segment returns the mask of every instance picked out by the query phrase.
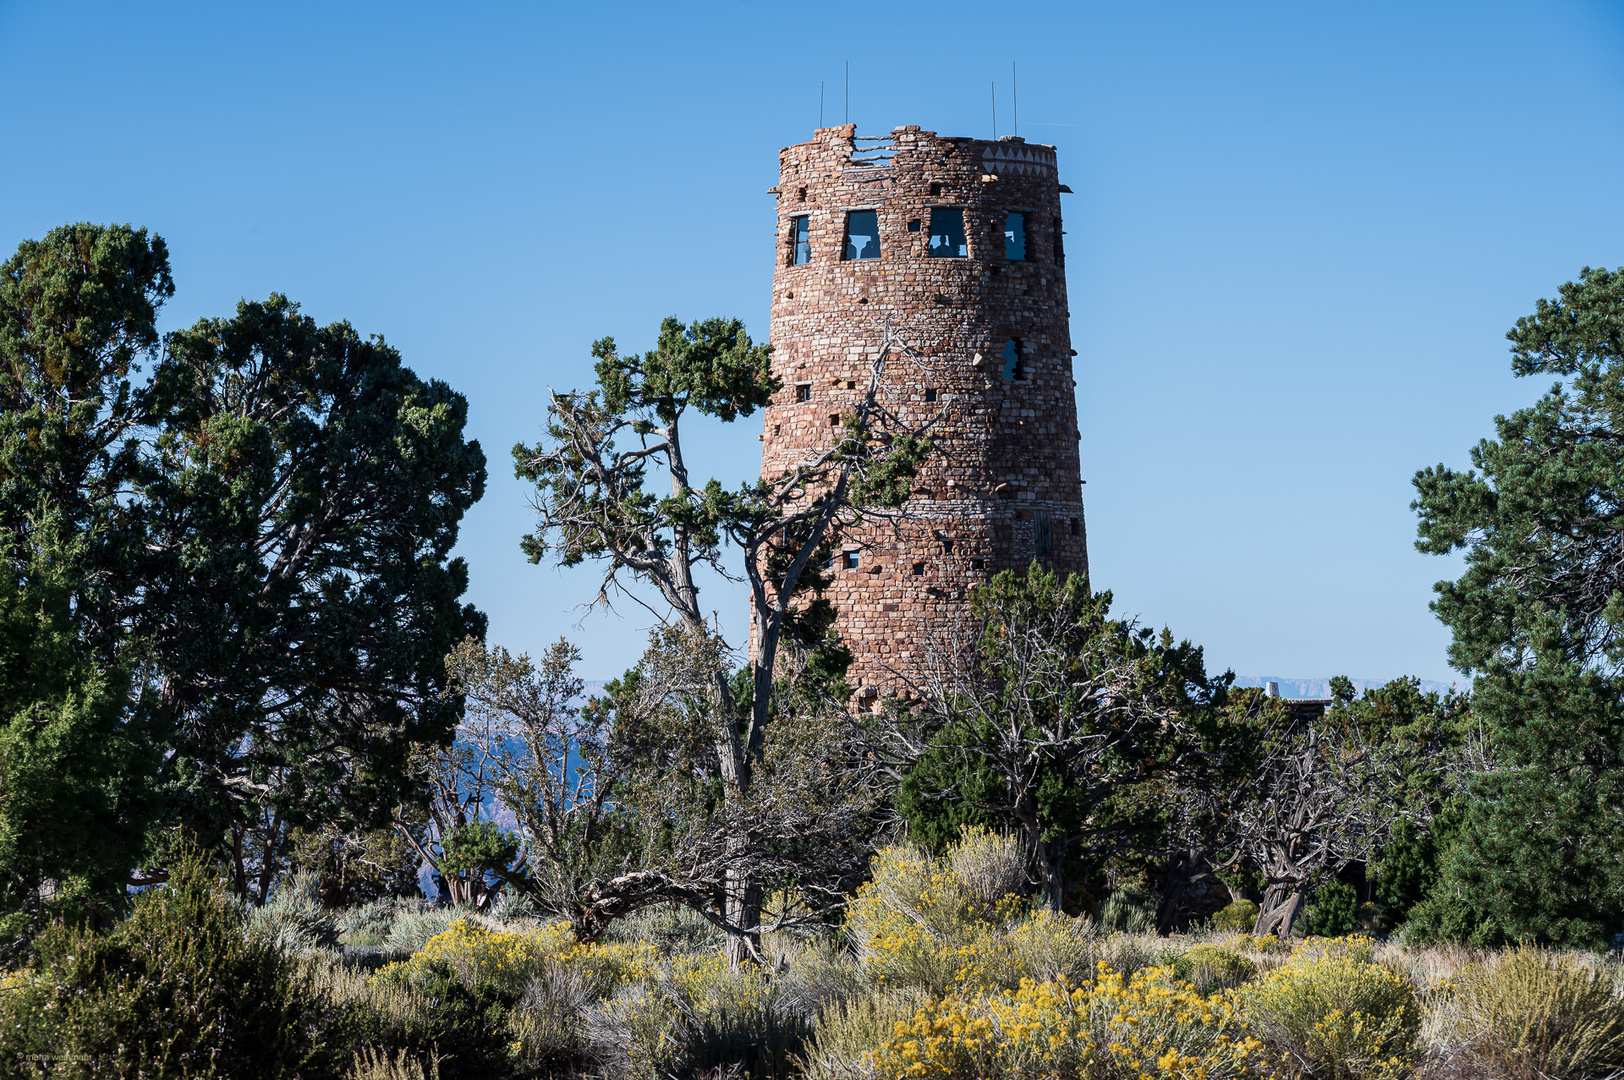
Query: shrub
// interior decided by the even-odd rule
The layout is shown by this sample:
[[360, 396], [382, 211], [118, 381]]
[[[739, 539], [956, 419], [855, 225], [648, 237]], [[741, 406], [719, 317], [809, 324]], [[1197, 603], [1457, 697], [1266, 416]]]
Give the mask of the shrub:
[[1455, 1034], [1465, 1043], [1464, 1057], [1483, 1074], [1513, 1078], [1562, 1077], [1566, 1080], [1608, 1076], [1624, 1068], [1624, 1004], [1614, 996], [1614, 972], [1576, 957], [1524, 946], [1483, 964], [1469, 965], [1456, 974], [1453, 997], [1444, 1008]]
[[807, 1042], [801, 1064], [803, 1074], [810, 1080], [851, 1080], [874, 1077], [875, 1072], [874, 1051], [894, 1038], [898, 1024], [909, 1024], [925, 1001], [919, 993], [907, 991], [880, 991], [864, 995], [830, 1001], [819, 1010], [813, 1034]]
[[1255, 927], [1260, 911], [1257, 903], [1243, 899], [1231, 902], [1212, 917], [1211, 926], [1213, 930], [1248, 933]]
[[1387, 968], [1370, 962], [1372, 947], [1367, 937], [1313, 941], [1295, 950], [1291, 962], [1237, 992], [1248, 1025], [1280, 1056], [1283, 1064], [1295, 1062], [1305, 1065], [1318, 1080], [1394, 1080], [1409, 1075], [1417, 1060], [1421, 1013], [1410, 984]]
[[392, 949], [404, 953], [417, 953], [431, 939], [444, 932], [454, 923], [460, 920], [493, 927], [499, 924], [485, 916], [478, 915], [469, 907], [444, 906], [445, 907], [406, 908], [397, 913], [387, 932], [384, 943]]
[[438, 1059], [432, 1057], [426, 1071], [421, 1061], [408, 1055], [406, 1051], [400, 1051], [392, 1059], [386, 1051], [370, 1048], [356, 1056], [347, 1080], [440, 1080]]
[[323, 1071], [312, 1026], [322, 1016], [296, 962], [259, 937], [246, 934], [244, 909], [218, 889], [201, 858], [187, 855], [176, 864], [170, 883], [136, 899], [129, 917], [104, 934], [58, 925], [39, 935], [37, 968], [0, 997], [0, 1059], [10, 1063], [32, 1062], [33, 1075], [67, 1078], [222, 1076], [286, 1077]]
[[333, 914], [322, 907], [319, 898], [321, 878], [313, 872], [301, 870], [284, 879], [268, 902], [254, 911], [250, 919], [250, 932], [288, 955], [297, 955], [320, 949], [332, 948], [338, 943], [339, 929]]
[[353, 946], [381, 946], [386, 944], [391, 926], [405, 906], [391, 897], [371, 901], [345, 910], [336, 917], [339, 939], [343, 944]]
[[972, 996], [952, 995], [925, 1005], [873, 1052], [877, 1075], [928, 1078], [1049, 1076], [1115, 1078], [1200, 1076], [1212, 1080], [1253, 1075], [1263, 1045], [1243, 1031], [1224, 995], [1205, 997], [1173, 981], [1170, 968], [1150, 968], [1127, 979], [1103, 964], [1093, 985], [1073, 989], [1064, 982], [1024, 982], [1016, 991]]
[[1359, 902], [1357, 892], [1352, 886], [1340, 881], [1332, 880], [1324, 884], [1316, 891], [1313, 904], [1308, 913], [1308, 932], [1327, 937], [1337, 937], [1353, 933], [1358, 927]]
[[1144, 933], [1156, 930], [1156, 905], [1144, 898], [1127, 892], [1119, 891], [1111, 894], [1099, 905], [1097, 920], [1101, 929], [1108, 931], [1119, 931], [1127, 933]]
[[1024, 844], [1010, 836], [993, 833], [983, 827], [973, 826], [964, 829], [959, 840], [948, 848], [946, 857], [952, 874], [970, 896], [984, 903], [990, 904], [1023, 893], [1028, 882], [1027, 854]]
[[1245, 956], [1213, 944], [1198, 944], [1191, 947], [1174, 961], [1173, 970], [1177, 978], [1192, 983], [1197, 990], [1204, 993], [1217, 989], [1234, 987], [1257, 977], [1257, 965]]
[[649, 943], [663, 956], [720, 949], [725, 939], [723, 933], [700, 914], [685, 906], [672, 904], [665, 904], [648, 908], [610, 923], [600, 941], [632, 944]]

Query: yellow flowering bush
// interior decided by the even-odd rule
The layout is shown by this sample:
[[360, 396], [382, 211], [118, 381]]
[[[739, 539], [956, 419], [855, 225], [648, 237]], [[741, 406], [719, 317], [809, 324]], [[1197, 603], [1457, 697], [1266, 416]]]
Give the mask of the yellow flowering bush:
[[1331, 1080], [1394, 1080], [1409, 1075], [1417, 1063], [1421, 1011], [1410, 983], [1388, 968], [1371, 962], [1373, 945], [1369, 937], [1357, 936], [1333, 939], [1311, 939], [1295, 948], [1291, 961], [1237, 992], [1240, 1010], [1251, 1027], [1282, 1055], [1282, 1060], [1306, 1063], [1315, 1076]]
[[[915, 987], [939, 994], [962, 987], [1017, 987], [1022, 979], [1050, 980], [1064, 976], [1078, 982], [1087, 978], [1097, 954], [1097, 935], [1090, 923], [1043, 911], [1029, 911], [1024, 898], [1011, 894], [994, 899], [981, 880], [966, 880], [964, 850], [956, 847], [957, 870], [952, 859], [936, 861], [910, 847], [888, 847], [874, 858], [872, 880], [860, 887], [847, 912], [846, 931], [868, 976], [881, 985], [896, 988]], [[986, 841], [968, 834], [963, 844]]]
[[435, 968], [445, 969], [467, 986], [490, 986], [513, 996], [521, 995], [529, 982], [546, 970], [560, 968], [584, 977], [602, 997], [618, 985], [646, 977], [656, 957], [652, 944], [576, 944], [565, 921], [548, 924], [532, 931], [496, 931], [466, 919], [458, 919], [406, 960], [385, 966], [376, 977], [382, 982], [411, 981], [419, 974]]
[[874, 1052], [876, 1074], [886, 1077], [953, 1078], [1034, 1076], [1110, 1080], [1218, 1080], [1256, 1075], [1264, 1047], [1244, 1031], [1226, 994], [1203, 996], [1163, 967], [1146, 969], [1127, 979], [1102, 962], [1094, 983], [1076, 988], [1062, 980], [1039, 982], [1025, 980], [1013, 991], [944, 997], [918, 1010], [911, 1022], [897, 1022], [895, 1035]]

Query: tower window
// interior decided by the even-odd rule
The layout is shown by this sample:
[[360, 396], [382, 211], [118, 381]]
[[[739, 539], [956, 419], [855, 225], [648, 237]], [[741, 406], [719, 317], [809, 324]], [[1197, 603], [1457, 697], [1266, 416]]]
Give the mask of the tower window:
[[858, 551], [847, 551], [843, 553], [842, 558], [845, 569], [854, 570], [858, 568], [860, 556]]
[[1081, 535], [1080, 522], [1078, 518], [1073, 517], [1069, 519], [1069, 531], [1071, 536], [1077, 536]]
[[811, 383], [801, 383], [796, 385], [796, 402], [809, 402], [811, 399]]
[[952, 554], [954, 543], [953, 539], [948, 537], [942, 537], [941, 539], [943, 554], [948, 555]]
[[1063, 242], [1063, 231], [1060, 217], [1055, 217], [1052, 224], [1053, 232], [1053, 244], [1054, 260], [1056, 265], [1063, 266], [1065, 260]]
[[929, 187], [929, 195], [933, 198], [940, 196], [942, 187], [941, 183], [931, 183]]
[[1002, 362], [1001, 375], [1004, 380], [1011, 381], [1020, 381], [1027, 378], [1019, 341], [1015, 339], [1009, 339], [1006, 343], [1000, 357]]
[[972, 570], [985, 570], [985, 559], [971, 559], [970, 564]]
[[798, 216], [791, 219], [791, 242], [792, 246], [791, 265], [806, 265], [810, 260], [809, 227], [809, 216]]
[[908, 222], [907, 226], [908, 232], [919, 232], [921, 227], [921, 223], [919, 219], [913, 219]]
[[1025, 261], [1027, 257], [1026, 232], [1026, 214], [1022, 212], [1007, 212], [1004, 230], [1004, 247], [1006, 259], [1010, 261]]
[[923, 576], [925, 569], [925, 563], [916, 563], [912, 565], [912, 576]]
[[1053, 555], [1052, 526], [1050, 511], [1040, 510], [1034, 512], [1034, 532], [1035, 554], [1040, 557], [1048, 557]]
[[929, 246], [928, 255], [935, 257], [967, 257], [967, 250], [963, 209], [932, 208], [931, 214]]
[[937, 399], [937, 391], [933, 388], [927, 388], [924, 393], [924, 399], [926, 403], [934, 403]]
[[880, 241], [876, 210], [853, 210], [847, 216], [845, 241], [843, 259], [848, 260], [880, 259]]

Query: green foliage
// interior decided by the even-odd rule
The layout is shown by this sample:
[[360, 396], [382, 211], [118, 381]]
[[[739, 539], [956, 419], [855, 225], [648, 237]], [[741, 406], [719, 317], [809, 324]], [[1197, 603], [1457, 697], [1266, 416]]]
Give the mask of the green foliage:
[[293, 1077], [321, 1071], [320, 1041], [311, 1028], [320, 1018], [319, 1006], [300, 978], [295, 962], [264, 941], [245, 933], [242, 907], [216, 889], [203, 863], [194, 856], [176, 864], [169, 884], [137, 899], [129, 917], [102, 934], [63, 925], [52, 926], [37, 939], [38, 964], [0, 997], [0, 1060], [25, 1063], [23, 1075], [58, 1078], [225, 1076]]
[[158, 764], [146, 712], [129, 707], [128, 676], [120, 667], [105, 668], [85, 646], [73, 614], [74, 556], [45, 531], [35, 531], [33, 541], [47, 546], [35, 552], [21, 579], [0, 569], [0, 910], [7, 912], [5, 950], [19, 946], [18, 936], [50, 914], [84, 917], [92, 906], [118, 905], [127, 872], [139, 861], [157, 805], [151, 777]]
[[320, 901], [320, 879], [310, 872], [300, 872], [285, 877], [279, 884], [268, 903], [253, 910], [249, 922], [250, 933], [273, 945], [281, 951], [294, 956], [320, 949], [330, 948], [338, 944], [338, 925], [333, 913], [323, 907]]
[[1248, 933], [1255, 926], [1259, 911], [1259, 907], [1255, 902], [1243, 899], [1231, 902], [1213, 916], [1211, 925], [1214, 930]]
[[1586, 269], [1509, 332], [1516, 375], [1552, 375], [1557, 381], [1535, 405], [1496, 419], [1496, 436], [1472, 448], [1472, 472], [1430, 467], [1415, 476], [1421, 551], [1441, 554], [1464, 550], [1466, 570], [1457, 581], [1438, 583], [1434, 610], [1452, 630], [1451, 662], [1464, 671], [1477, 671], [1474, 710], [1486, 729], [1496, 766], [1474, 782], [1460, 840], [1449, 858], [1448, 882], [1479, 924], [1495, 923], [1513, 937], [1539, 935], [1558, 943], [1599, 944], [1624, 927], [1624, 859], [1613, 840], [1624, 825], [1619, 808], [1624, 802], [1624, 574], [1613, 553], [1624, 518], [1624, 425], [1624, 273]]
[[1096, 916], [1102, 930], [1129, 933], [1144, 933], [1154, 931], [1156, 924], [1156, 905], [1144, 897], [1125, 891], [1114, 891], [1099, 904]]
[[914, 834], [936, 851], [965, 826], [1019, 830], [1051, 906], [1059, 911], [1068, 881], [1079, 878], [1134, 841], [1143, 841], [1157, 829], [1163, 810], [1137, 793], [1195, 745], [1184, 722], [1213, 699], [1217, 685], [1206, 678], [1200, 649], [1109, 617], [1110, 593], [1091, 594], [1083, 577], [1062, 578], [1034, 563], [1023, 576], [1006, 570], [970, 593], [970, 613], [980, 627], [979, 639], [967, 655], [943, 658], [957, 669], [927, 691], [923, 753], [900, 786], [896, 802]]
[[1308, 916], [1308, 933], [1330, 937], [1344, 936], [1357, 930], [1359, 921], [1359, 902], [1356, 888], [1341, 881], [1333, 880], [1321, 886], [1316, 892]]
[[1177, 957], [1172, 966], [1175, 977], [1192, 983], [1199, 992], [1207, 993], [1218, 988], [1232, 988], [1250, 981], [1257, 976], [1257, 965], [1250, 959], [1238, 953], [1214, 944], [1196, 944]]

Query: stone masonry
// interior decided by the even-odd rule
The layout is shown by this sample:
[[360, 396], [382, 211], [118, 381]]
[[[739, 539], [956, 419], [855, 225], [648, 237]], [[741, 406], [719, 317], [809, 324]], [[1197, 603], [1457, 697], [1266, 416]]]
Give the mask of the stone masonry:
[[[890, 359], [880, 391], [886, 406], [919, 424], [932, 419], [933, 447], [899, 523], [868, 526], [842, 537], [832, 593], [840, 632], [857, 659], [849, 678], [862, 703], [886, 692], [906, 692], [937, 629], [957, 620], [969, 588], [1005, 568], [1023, 569], [1034, 559], [1060, 572], [1088, 570], [1063, 258], [1059, 184], [1054, 148], [1012, 139], [945, 138], [909, 125], [874, 140], [858, 138], [850, 125], [817, 130], [812, 141], [782, 149], [770, 338], [774, 368], [785, 385], [764, 414], [762, 475], [776, 475], [828, 443], [864, 391], [886, 316], [921, 351], [920, 360]], [[953, 230], [962, 213], [962, 238]]]

